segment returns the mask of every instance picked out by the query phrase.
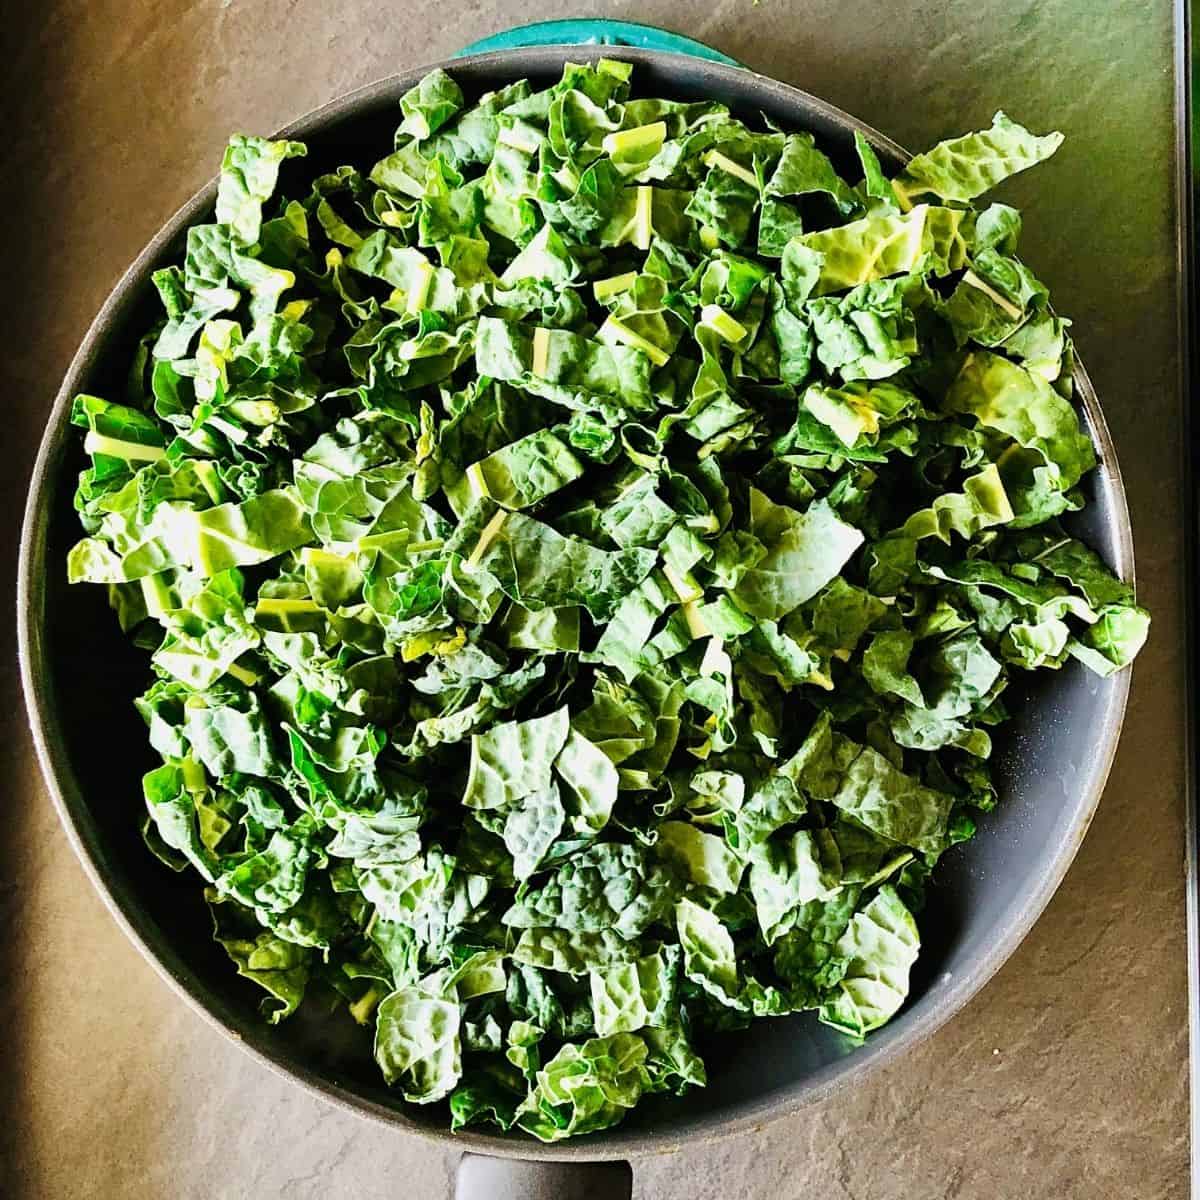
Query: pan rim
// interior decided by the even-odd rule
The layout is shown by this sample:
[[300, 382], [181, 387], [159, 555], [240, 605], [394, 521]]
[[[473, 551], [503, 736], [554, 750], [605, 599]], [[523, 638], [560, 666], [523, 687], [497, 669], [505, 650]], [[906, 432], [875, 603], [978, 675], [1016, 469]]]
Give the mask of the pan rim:
[[[155, 931], [142, 909], [108, 874], [100, 842], [63, 748], [51, 696], [41, 683], [48, 670], [40, 620], [48, 508], [58, 453], [67, 438], [69, 406], [107, 331], [147, 281], [150, 269], [187, 226], [212, 208], [216, 190], [215, 178], [184, 203], [155, 235], [118, 280], [80, 342], [49, 413], [31, 479], [21, 534], [17, 594], [19, 671], [38, 761], [61, 824], [87, 875], [120, 927], [158, 973], [200, 1016], [262, 1064], [340, 1108], [401, 1129], [436, 1145], [514, 1158], [568, 1161], [626, 1159], [676, 1151], [684, 1145], [755, 1130], [819, 1101], [914, 1048], [957, 1014], [988, 982], [1024, 939], [1065, 877], [1098, 806], [1117, 747], [1132, 676], [1128, 669], [1108, 680], [1095, 758], [1081, 790], [1074, 821], [1038, 887], [1023, 896], [1002, 935], [971, 968], [949, 983], [929, 1011], [904, 1014], [850, 1055], [772, 1093], [741, 1102], [727, 1115], [718, 1110], [681, 1119], [679, 1128], [663, 1132], [622, 1126], [577, 1140], [546, 1145], [523, 1137], [432, 1128], [311, 1068], [285, 1047], [271, 1046], [251, 1022], [213, 994]], [[846, 130], [860, 132], [879, 150], [902, 161], [911, 156], [891, 139], [818, 96], [746, 69], [643, 48], [561, 46], [519, 48], [461, 57], [385, 77], [328, 102], [287, 125], [279, 134], [301, 139], [330, 124], [394, 99], [429, 70], [505, 73], [515, 79], [559, 64], [610, 55], [635, 64], [687, 67], [708, 77], [729, 96], [753, 92], [779, 99], [801, 117], [815, 115]], [[1108, 489], [1113, 511], [1114, 570], [1132, 582], [1134, 569], [1132, 531], [1115, 448], [1094, 389], [1081, 363], [1075, 366], [1075, 383], [1099, 457], [1098, 485]]]

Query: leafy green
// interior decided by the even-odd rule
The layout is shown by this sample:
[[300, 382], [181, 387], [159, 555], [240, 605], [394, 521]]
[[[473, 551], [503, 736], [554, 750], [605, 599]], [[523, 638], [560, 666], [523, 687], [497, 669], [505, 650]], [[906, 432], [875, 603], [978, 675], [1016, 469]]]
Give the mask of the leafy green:
[[836, 576], [863, 540], [861, 532], [840, 519], [827, 502], [817, 502], [804, 514], [774, 503], [757, 489], [750, 489], [749, 531], [766, 549], [766, 553], [746, 571], [735, 591], [735, 600], [753, 616], [774, 620], [784, 616], [815, 595]]
[[461, 110], [464, 104], [464, 97], [457, 83], [440, 68], [426, 76], [401, 98], [400, 105], [404, 118], [399, 131], [421, 141], [428, 138]]
[[565, 442], [550, 430], [538, 430], [496, 451], [467, 471], [473, 483], [476, 478], [484, 494], [506, 508], [514, 509], [531, 507], [582, 475], [585, 468]]
[[306, 149], [301, 143], [285, 141], [269, 141], [257, 137], [236, 135], [231, 138], [224, 155], [216, 204], [216, 218], [219, 223], [228, 226], [233, 237], [243, 245], [252, 245], [259, 240], [262, 222], [262, 208], [275, 191], [280, 165], [286, 158], [306, 155]]
[[382, 1079], [408, 1102], [444, 1104], [452, 1130], [487, 1122], [550, 1141], [609, 1128], [646, 1096], [705, 1085], [695, 1037], [802, 1009], [859, 1038], [901, 1009], [920, 942], [915, 919], [937, 859], [1002, 798], [987, 765], [1017, 672], [1054, 669], [1112, 674], [1132, 662], [1149, 629], [1132, 589], [1060, 525], [1082, 506], [1096, 455], [1072, 398], [1070, 325], [1016, 253], [1021, 217], [1002, 203], [975, 212], [970, 201], [1058, 147], [998, 115], [991, 129], [943, 143], [891, 178], [865, 138], [854, 139], [863, 179], [852, 186], [809, 132], [750, 127], [718, 103], [636, 97], [629, 65], [599, 58], [539, 90], [524, 80], [477, 98], [439, 69], [404, 94], [384, 157], [305, 177], [302, 144], [235, 135], [223, 160], [214, 221], [189, 229], [181, 258], [153, 275], [164, 313], [140, 345], [121, 397], [79, 395], [71, 409], [84, 449], [75, 503], [84, 536], [66, 557], [68, 578], [103, 585], [122, 629], [149, 655], [151, 678], [135, 702], [160, 763], [143, 777], [143, 838], [167, 869], [198, 873], [221, 945], [271, 1021], [328, 1018], [371, 1029]]
[[592, 1038], [580, 1044], [568, 1042], [536, 1073], [536, 1084], [518, 1111], [517, 1124], [543, 1141], [553, 1141], [602, 1129], [618, 1122], [649, 1088], [651, 1081], [646, 1065], [649, 1054], [647, 1043], [632, 1033], [617, 1033], [609, 1036]]
[[589, 976], [592, 1006], [597, 1034], [604, 1037], [619, 1033], [637, 1032], [647, 1026], [662, 1027], [669, 1025], [675, 1017], [677, 1001], [677, 977], [680, 952], [677, 946], [668, 946], [650, 956], [609, 966], [601, 971], [592, 971]]
[[841, 888], [842, 864], [836, 842], [827, 830], [799, 830], [787, 838], [773, 839], [756, 848], [749, 883], [763, 937], [769, 945], [774, 942], [800, 908], [814, 901], [825, 901], [834, 898]]
[[934, 207], [922, 203], [903, 215], [885, 211], [869, 215], [847, 224], [799, 236], [789, 243], [815, 257], [815, 296], [841, 291], [889, 277], [913, 272], [924, 262], [926, 270], [937, 278], [963, 266], [966, 246], [961, 226], [963, 214], [960, 210]]
[[456, 995], [452, 1000], [429, 994], [419, 985], [391, 993], [380, 1002], [376, 1017], [375, 1057], [388, 1084], [400, 1084], [405, 1098], [420, 1103], [431, 1102], [447, 1095], [461, 1076], [460, 1008]]
[[765, 188], [767, 195], [790, 196], [818, 193], [826, 193], [842, 213], [853, 212], [858, 204], [849, 186], [838, 177], [829, 159], [817, 148], [811, 134], [791, 134], [786, 137], [783, 150]]
[[553, 765], [569, 734], [569, 714], [564, 708], [546, 717], [497, 725], [483, 734], [472, 736], [471, 766], [462, 800], [464, 805], [477, 809], [502, 809], [549, 784]]
[[882, 837], [898, 844], [912, 846], [927, 853], [936, 854], [946, 847], [949, 815], [955, 796], [928, 787], [896, 768], [887, 758], [872, 747], [861, 747], [843, 773], [839, 788], [829, 799], [838, 809]]
[[945, 396], [944, 407], [949, 412], [972, 415], [983, 426], [1003, 433], [1042, 456], [1061, 491], [1069, 490], [1096, 462], [1094, 449], [1071, 404], [1039, 376], [994, 353], [980, 351], [970, 355]]
[[686, 822], [668, 821], [659, 826], [657, 848], [659, 854], [668, 861], [673, 862], [695, 884], [718, 892], [733, 893], [737, 891], [745, 864], [729, 847], [720, 835], [705, 832]]
[[723, 1003], [735, 1005], [738, 988], [738, 971], [735, 947], [729, 931], [713, 911], [685, 897], [676, 907], [676, 922], [679, 941], [683, 954], [683, 969], [688, 978]]
[[906, 198], [931, 192], [945, 200], [967, 202], [975, 199], [1011, 175], [1043, 161], [1058, 149], [1064, 139], [1059, 132], [1037, 137], [998, 111], [990, 129], [941, 142], [931, 150], [913, 158], [895, 182], [898, 193]]
[[917, 957], [919, 940], [915, 922], [894, 888], [885, 885], [870, 902], [855, 914], [834, 948], [834, 953], [847, 961], [845, 972], [833, 992], [833, 997], [820, 1008], [821, 1020], [856, 1036], [861, 1036], [883, 1024], [894, 1015], [907, 994], [910, 970]]

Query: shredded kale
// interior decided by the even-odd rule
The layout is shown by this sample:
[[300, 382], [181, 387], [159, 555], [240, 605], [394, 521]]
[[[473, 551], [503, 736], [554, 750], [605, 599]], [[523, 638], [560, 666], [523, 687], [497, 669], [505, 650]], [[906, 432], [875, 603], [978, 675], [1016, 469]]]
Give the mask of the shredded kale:
[[971, 202], [1058, 147], [998, 114], [991, 129], [940, 144], [890, 180], [860, 137], [861, 183], [850, 184], [807, 132], [750, 128], [720, 104], [632, 98], [630, 66], [602, 58], [539, 92], [523, 81], [472, 102], [439, 70], [404, 96], [394, 147], [382, 160], [303, 180], [303, 144], [235, 136], [224, 157], [214, 222], [190, 229], [183, 262], [155, 273], [165, 315], [143, 341], [124, 397], [79, 396], [72, 412], [91, 458], [75, 497], [86, 536], [69, 554], [70, 579], [106, 585], [123, 629], [150, 653], [154, 682], [136, 702], [164, 764], [145, 776], [146, 842], [167, 865], [202, 876], [219, 941], [277, 1022], [307, 1001], [371, 1027], [382, 1076], [412, 1103], [447, 1101], [452, 1129], [483, 1120], [552, 1140], [613, 1126], [646, 1092], [683, 1092], [706, 1082], [696, 1040], [757, 1018], [807, 1010], [856, 1038], [887, 1022], [905, 1002], [923, 887], [939, 856], [999, 800], [987, 764], [1013, 673], [1059, 667], [1112, 674], [1133, 660], [1149, 626], [1130, 589], [1058, 522], [1083, 505], [1079, 483], [1097, 459], [1073, 402], [1070, 324], [1049, 308], [1047, 290], [1014, 254], [1021, 221], [1012, 208]]

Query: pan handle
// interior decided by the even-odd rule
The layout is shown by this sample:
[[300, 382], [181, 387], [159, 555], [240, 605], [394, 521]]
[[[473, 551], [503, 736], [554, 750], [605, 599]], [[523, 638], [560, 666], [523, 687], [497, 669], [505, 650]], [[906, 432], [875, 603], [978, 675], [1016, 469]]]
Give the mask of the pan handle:
[[459, 1162], [455, 1194], [456, 1200], [632, 1200], [632, 1171], [629, 1162], [541, 1161], [496, 1158], [467, 1153]]

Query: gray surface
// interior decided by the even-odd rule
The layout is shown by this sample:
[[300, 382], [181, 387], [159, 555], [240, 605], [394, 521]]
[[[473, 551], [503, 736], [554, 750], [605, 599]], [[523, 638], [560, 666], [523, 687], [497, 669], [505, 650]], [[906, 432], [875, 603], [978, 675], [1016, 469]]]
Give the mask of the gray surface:
[[[845, 106], [910, 146], [985, 120], [1000, 103], [1033, 125], [1060, 124], [1071, 140], [1054, 165], [1009, 190], [1008, 198], [1034, 208], [1025, 251], [1071, 314], [1122, 454], [1137, 537], [1143, 596], [1156, 609], [1156, 634], [1139, 669], [1127, 733], [1104, 806], [1065, 887], [1028, 942], [979, 1000], [928, 1044], [860, 1089], [765, 1131], [638, 1167], [638, 1195], [668, 1195], [677, 1173], [691, 1195], [872, 1196], [1175, 1196], [1185, 1194], [1186, 1011], [1183, 961], [1179, 616], [1179, 462], [1173, 362], [1169, 11], [1163, 6], [982, 5], [880, 6], [737, 1], [720, 5], [607, 5], [596, 14], [664, 21]], [[3, 148], [5, 189], [18, 188], [17, 215], [6, 228], [9, 442], [29, 460], [45, 409], [74, 343], [121, 268], [175, 206], [207, 175], [229, 127], [268, 130], [336, 93], [520, 19], [518, 6], [441, 5], [433, 31], [425, 9], [399, 4], [78, 3], [49, 4], [27, 32], [9, 23], [8, 111], [18, 133]], [[5, 676], [10, 809], [0, 913], [10, 931], [5, 1009], [13, 1062], [0, 1160], [15, 1174], [7, 1194], [34, 1196], [448, 1195], [452, 1157], [321, 1106], [244, 1059], [203, 1026], [159, 983], [107, 919], [58, 835], [19, 726], [12, 668]], [[6, 532], [14, 527], [23, 481], [20, 469], [4, 476]]]

